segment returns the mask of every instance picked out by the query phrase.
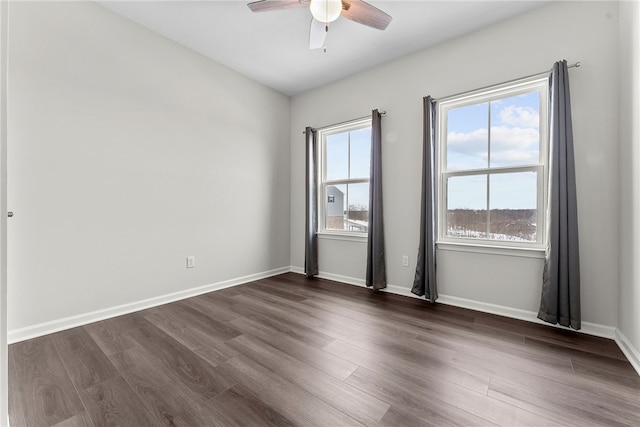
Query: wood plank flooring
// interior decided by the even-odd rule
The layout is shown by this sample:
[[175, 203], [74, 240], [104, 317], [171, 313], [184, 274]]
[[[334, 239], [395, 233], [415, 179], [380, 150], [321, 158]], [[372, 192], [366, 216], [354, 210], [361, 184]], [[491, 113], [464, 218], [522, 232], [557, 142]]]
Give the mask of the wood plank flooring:
[[341, 284], [289, 273], [11, 345], [9, 349], [10, 426], [360, 426], [640, 426], [640, 378], [613, 341], [534, 324]]

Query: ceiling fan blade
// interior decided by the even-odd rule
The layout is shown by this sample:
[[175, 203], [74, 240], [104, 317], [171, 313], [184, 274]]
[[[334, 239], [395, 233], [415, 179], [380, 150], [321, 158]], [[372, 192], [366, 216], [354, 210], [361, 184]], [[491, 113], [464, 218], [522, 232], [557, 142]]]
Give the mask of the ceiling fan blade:
[[309, 49], [316, 49], [323, 48], [326, 35], [326, 24], [319, 21], [314, 18], [312, 18], [310, 29], [309, 44]]
[[383, 30], [388, 26], [392, 19], [391, 16], [379, 9], [361, 0], [343, 0], [343, 9], [341, 15], [350, 20], [376, 29]]
[[303, 6], [307, 6], [310, 0], [261, 0], [252, 2], [247, 5], [253, 12], [260, 12], [276, 10], [280, 10], [298, 7]]

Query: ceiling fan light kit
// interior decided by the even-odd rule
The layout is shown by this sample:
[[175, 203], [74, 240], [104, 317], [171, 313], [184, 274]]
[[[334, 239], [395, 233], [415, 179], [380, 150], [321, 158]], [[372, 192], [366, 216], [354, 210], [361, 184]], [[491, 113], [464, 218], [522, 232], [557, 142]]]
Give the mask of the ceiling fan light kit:
[[340, 15], [343, 7], [341, 0], [310, 0], [310, 10], [312, 15], [316, 20], [326, 24], [335, 21]]

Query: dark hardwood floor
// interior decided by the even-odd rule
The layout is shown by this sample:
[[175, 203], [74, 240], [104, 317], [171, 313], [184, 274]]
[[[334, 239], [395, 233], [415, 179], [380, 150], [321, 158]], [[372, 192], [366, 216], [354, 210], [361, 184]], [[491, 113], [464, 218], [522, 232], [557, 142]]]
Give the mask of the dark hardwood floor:
[[486, 426], [640, 426], [640, 378], [613, 341], [534, 324], [317, 279], [308, 281], [304, 276], [289, 273], [11, 345], [9, 349], [10, 426], [291, 426]]

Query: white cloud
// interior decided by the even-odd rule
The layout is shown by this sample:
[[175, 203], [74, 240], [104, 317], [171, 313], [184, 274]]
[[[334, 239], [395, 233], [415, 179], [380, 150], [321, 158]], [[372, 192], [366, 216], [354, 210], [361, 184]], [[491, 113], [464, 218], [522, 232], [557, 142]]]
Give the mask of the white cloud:
[[[492, 165], [505, 165], [537, 163], [539, 154], [539, 133], [537, 128], [529, 128], [497, 126], [491, 128], [491, 151]], [[448, 149], [452, 152], [473, 158], [475, 161], [469, 159], [469, 165], [465, 166], [457, 161], [455, 169], [466, 168], [482, 160], [487, 161], [487, 129], [478, 129], [471, 132], [465, 133], [450, 132], [447, 137]], [[448, 165], [454, 170], [453, 164]]]
[[499, 118], [502, 124], [527, 128], [537, 128], [539, 125], [539, 113], [537, 110], [530, 107], [525, 107], [510, 105], [502, 109], [498, 114]]
[[471, 132], [465, 133], [450, 132], [447, 136], [447, 140], [448, 150], [452, 155], [457, 154], [462, 155], [463, 158], [458, 158], [461, 156], [451, 156], [448, 160], [448, 168], [455, 170], [487, 166], [487, 148], [488, 134], [487, 129], [478, 129]]
[[483, 152], [486, 153], [488, 137], [488, 133], [487, 129], [479, 129], [466, 133], [450, 132], [447, 136], [447, 144], [450, 150], [470, 155], [476, 155]]
[[514, 149], [525, 150], [533, 148], [537, 149], [539, 144], [539, 134], [538, 129], [513, 127], [498, 126], [491, 129], [491, 139], [492, 151], [512, 150]]
[[461, 144], [478, 143], [482, 143], [486, 144], [487, 138], [488, 133], [486, 128], [482, 128], [466, 133], [450, 132], [448, 135], [448, 142], [449, 146]]

